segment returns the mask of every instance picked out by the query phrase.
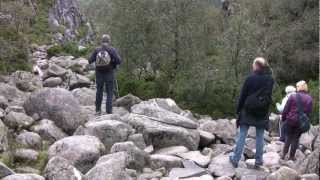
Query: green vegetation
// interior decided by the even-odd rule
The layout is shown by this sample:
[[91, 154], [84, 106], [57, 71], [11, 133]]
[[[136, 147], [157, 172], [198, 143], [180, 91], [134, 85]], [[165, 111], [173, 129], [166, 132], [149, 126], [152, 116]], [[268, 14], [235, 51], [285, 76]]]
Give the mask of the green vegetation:
[[[131, 1], [121, 0], [97, 0], [84, 3], [84, 11], [88, 13], [89, 17], [94, 23], [99, 34], [106, 33], [111, 34], [113, 45], [118, 48], [124, 61], [118, 73], [118, 81], [120, 88], [120, 94], [124, 95], [130, 92], [143, 98], [160, 97], [170, 97], [176, 100], [182, 106], [204, 114], [211, 114], [214, 118], [233, 116], [238, 94], [244, 79], [249, 72], [252, 61], [257, 56], [264, 56], [272, 67], [277, 85], [275, 87], [274, 102], [281, 100], [284, 95], [283, 88], [289, 84], [293, 84], [302, 79], [309, 82], [310, 90], [315, 102], [313, 117], [313, 122], [318, 123], [319, 108], [318, 103], [319, 96], [318, 79], [319, 68], [318, 53], [319, 34], [318, 15], [319, 2], [315, 0], [301, 0], [297, 1], [287, 0], [247, 0], [231, 1], [230, 10], [232, 15], [228, 16], [220, 7], [208, 0], [165, 0], [161, 1], [145, 0], [135, 0]], [[151, 62], [151, 70], [146, 66]]]
[[48, 55], [49, 57], [56, 56], [60, 56], [71, 55], [75, 57], [88, 57], [92, 51], [92, 47], [86, 47], [85, 49], [81, 50], [79, 50], [79, 46], [78, 43], [74, 42], [65, 42], [67, 43], [56, 45], [54, 46], [49, 49], [48, 50]]
[[13, 72], [17, 70], [24, 70], [28, 71], [31, 69], [31, 65], [28, 59], [29, 50], [29, 46], [31, 43], [46, 44], [50, 42], [49, 35], [50, 33], [48, 25], [48, 9], [52, 4], [52, 0], [44, 0], [30, 1], [26, 4], [24, 1], [14, 0], [3, 0], [0, 4], [0, 12], [4, 12], [6, 14], [10, 14], [12, 17], [11, 21], [3, 24], [0, 23], [0, 41], [1, 45], [0, 50], [0, 74], [7, 74]]

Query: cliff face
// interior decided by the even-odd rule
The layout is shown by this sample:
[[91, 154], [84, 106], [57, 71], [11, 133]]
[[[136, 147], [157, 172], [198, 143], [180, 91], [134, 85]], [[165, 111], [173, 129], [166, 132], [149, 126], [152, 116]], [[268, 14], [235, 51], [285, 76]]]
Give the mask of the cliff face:
[[61, 43], [65, 41], [76, 40], [80, 40], [80, 44], [86, 43], [90, 41], [94, 35], [93, 30], [92, 32], [91, 24], [86, 20], [85, 16], [81, 13], [78, 2], [75, 0], [54, 0], [52, 8], [49, 11], [49, 23], [50, 27], [54, 32], [54, 41]]

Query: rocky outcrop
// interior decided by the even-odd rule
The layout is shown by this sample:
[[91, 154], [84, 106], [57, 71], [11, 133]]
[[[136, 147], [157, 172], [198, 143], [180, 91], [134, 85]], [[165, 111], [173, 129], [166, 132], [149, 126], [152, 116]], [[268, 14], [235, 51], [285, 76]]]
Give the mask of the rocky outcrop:
[[63, 34], [61, 34], [62, 37], [55, 40], [61, 43], [72, 40], [77, 40], [77, 36], [79, 36], [79, 29], [82, 28], [86, 27], [87, 29], [87, 33], [85, 34], [83, 38], [82, 36], [80, 42], [83, 43], [90, 42], [94, 35], [90, 23], [86, 22], [86, 20], [82, 13], [81, 14], [80, 8], [77, 1], [75, 0], [54, 0], [54, 2], [53, 6], [49, 11], [49, 24], [53, 32], [60, 33], [58, 32], [62, 29], [64, 30]]

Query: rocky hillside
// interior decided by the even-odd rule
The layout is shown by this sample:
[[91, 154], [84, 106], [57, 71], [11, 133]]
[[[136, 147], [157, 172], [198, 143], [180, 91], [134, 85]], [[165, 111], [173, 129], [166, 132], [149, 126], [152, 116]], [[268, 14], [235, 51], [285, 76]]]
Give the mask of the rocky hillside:
[[86, 70], [87, 60], [69, 57], [54, 57], [47, 59], [47, 46], [34, 46], [33, 51], [33, 60], [35, 64], [35, 71], [38, 75], [23, 71], [18, 71], [8, 76], [0, 76], [0, 148], [1, 152], [0, 173], [1, 180], [136, 180], [174, 180], [178, 179], [197, 180], [253, 180], [293, 180], [297, 179], [314, 180], [319, 179], [320, 125], [313, 126], [310, 132], [302, 135], [300, 147], [297, 153], [297, 161], [280, 161], [280, 152], [283, 146], [282, 142], [278, 141], [277, 125], [279, 120], [275, 114], [270, 117], [272, 127], [270, 132], [265, 131], [264, 142], [265, 140], [264, 166], [259, 170], [253, 169], [255, 146], [255, 131], [251, 128], [246, 142], [245, 151], [239, 167], [235, 168], [229, 163], [228, 156], [232, 150], [236, 134], [235, 119], [212, 119], [211, 117], [194, 114], [190, 111], [181, 109], [172, 99], [152, 99], [144, 101], [130, 94], [114, 100], [114, 114], [95, 117], [94, 112], [95, 91], [92, 80], [92, 72]]

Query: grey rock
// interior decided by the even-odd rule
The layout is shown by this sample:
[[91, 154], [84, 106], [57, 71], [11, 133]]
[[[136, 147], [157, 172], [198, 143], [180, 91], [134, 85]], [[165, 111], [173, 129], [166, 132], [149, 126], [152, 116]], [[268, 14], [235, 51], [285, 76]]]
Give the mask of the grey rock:
[[7, 151], [9, 147], [8, 140], [8, 128], [4, 125], [2, 121], [0, 119], [0, 152], [2, 152]]
[[32, 126], [31, 129], [33, 131], [37, 133], [45, 140], [52, 144], [53, 143], [58, 140], [63, 139], [61, 138], [67, 137], [67, 134], [63, 132], [60, 128], [57, 127], [53, 121], [45, 119], [42, 120], [37, 123], [37, 124]]
[[113, 120], [103, 120], [99, 121], [91, 121], [85, 124], [83, 129], [81, 130], [83, 131], [76, 132], [75, 135], [89, 135], [94, 136], [100, 139], [101, 141], [105, 146], [107, 151], [109, 151], [113, 144], [117, 142], [123, 142], [127, 140], [129, 136], [133, 131], [132, 127], [129, 126], [129, 125], [119, 121]]
[[112, 109], [114, 115], [115, 114], [116, 114], [122, 117], [128, 115], [129, 113], [129, 111], [123, 107], [113, 107], [113, 111]]
[[185, 178], [185, 180], [214, 180], [214, 178], [210, 175], [206, 174], [208, 175], [203, 175], [199, 177], [197, 177]]
[[65, 159], [61, 157], [54, 157], [50, 159], [46, 166], [44, 170], [44, 175], [47, 180], [81, 180], [83, 175], [81, 175], [83, 174], [79, 171], [73, 166]]
[[3, 178], [10, 175], [14, 174], [15, 172], [5, 165], [4, 163], [0, 162], [0, 178]]
[[41, 83], [40, 79], [39, 79], [32, 74], [32, 73], [24, 71], [15, 71], [10, 77], [10, 84], [14, 85], [19, 89], [22, 91], [32, 92], [33, 91], [42, 87], [42, 83]]
[[274, 172], [270, 174], [267, 178], [267, 180], [289, 180], [287, 179], [294, 180], [299, 180], [300, 178], [298, 173], [294, 170], [290, 168], [283, 166], [281, 168]]
[[7, 176], [1, 179], [2, 180], [45, 180], [45, 178], [39, 175], [35, 174], [14, 174]]
[[213, 158], [210, 164], [208, 169], [211, 174], [215, 176], [224, 176], [233, 177], [235, 174], [235, 169], [232, 164], [231, 164], [229, 160], [229, 156], [227, 155], [220, 155], [218, 156]]
[[60, 77], [51, 77], [47, 79], [43, 82], [43, 86], [46, 87], [56, 87], [62, 84], [63, 81], [62, 80]]
[[122, 120], [127, 123], [137, 130], [138, 133], [142, 133], [147, 144], [153, 144], [155, 149], [159, 149], [165, 147], [182, 145], [192, 150], [196, 150], [198, 147], [200, 138], [198, 130], [189, 129], [178, 126], [171, 125], [150, 119], [149, 117], [135, 114], [131, 114]]
[[269, 174], [270, 173], [262, 170], [251, 169], [243, 168], [236, 168], [236, 174], [235, 172], [236, 179], [248, 179], [252, 178], [250, 179], [261, 180], [265, 180], [266, 178]]
[[66, 69], [63, 68], [55, 64], [50, 64], [48, 70], [48, 76], [51, 77], [63, 77], [65, 76], [67, 72]]
[[90, 79], [82, 75], [78, 74], [72, 74], [69, 81], [69, 89], [72, 90], [77, 88], [90, 87], [91, 83]]
[[312, 148], [313, 150], [320, 149], [320, 134], [318, 135], [317, 135], [313, 142]]
[[69, 162], [83, 173], [87, 172], [89, 169], [93, 167], [95, 163], [103, 153], [105, 151], [105, 147], [104, 146], [99, 139], [93, 136], [89, 136], [85, 135], [86, 136], [73, 136], [67, 137], [57, 141], [52, 145], [49, 148], [48, 153], [49, 159], [50, 159], [55, 156], [60, 156], [64, 158], [69, 161]]
[[21, 147], [29, 148], [40, 149], [42, 144], [42, 140], [39, 134], [33, 132], [23, 131], [16, 137], [16, 142], [21, 145], [23, 146]]
[[72, 92], [73, 96], [79, 101], [81, 105], [86, 106], [90, 106], [95, 105], [95, 100], [96, 92], [94, 90], [87, 88], [77, 88], [79, 89], [74, 89]]
[[147, 147], [142, 134], [132, 134], [134, 135], [130, 135], [128, 139], [128, 141], [132, 141], [137, 147], [143, 150]]
[[[156, 121], [170, 125], [178, 126], [191, 129], [195, 129], [199, 126], [195, 122], [185, 117], [175, 113], [169, 110], [165, 109], [158, 105], [156, 100], [151, 100], [147, 101], [144, 101], [131, 107], [131, 112], [137, 114], [147, 116], [153, 120]], [[171, 101], [174, 103], [171, 99], [170, 103]]]
[[38, 159], [39, 155], [40, 154], [36, 151], [32, 149], [28, 149], [20, 148], [21, 149], [16, 149], [14, 153], [14, 156], [15, 160], [19, 161], [32, 162], [36, 161]]
[[7, 114], [4, 120], [4, 122], [6, 125], [7, 126], [14, 129], [15, 128], [26, 128], [30, 127], [33, 123], [34, 121], [32, 117], [28, 116], [27, 115], [23, 113], [20, 113], [12, 111]]
[[15, 168], [16, 173], [27, 174], [36, 174], [40, 175], [41, 174], [40, 170], [30, 167], [26, 166], [22, 166], [24, 167], [19, 167]]
[[24, 102], [24, 107], [27, 113], [31, 116], [36, 113], [43, 119], [49, 119], [55, 122], [56, 125], [64, 130], [66, 133], [71, 134], [81, 125], [87, 121], [87, 115], [83, 113], [78, 101], [74, 97], [70, 92], [64, 89], [60, 88], [46, 88], [31, 94], [29, 98]]
[[166, 155], [161, 155], [155, 154], [150, 156], [150, 160], [151, 168], [154, 169], [158, 169], [162, 167], [165, 167], [166, 170], [169, 170], [173, 168], [182, 167], [182, 162], [181, 158], [175, 157], [176, 156]]
[[234, 143], [234, 139], [236, 135], [236, 129], [232, 122], [230, 120], [224, 119], [218, 119], [220, 120], [212, 121], [208, 121], [200, 125], [199, 129], [205, 131], [209, 132], [215, 135], [216, 137], [217, 138], [221, 139], [223, 142], [230, 145]]
[[136, 104], [138, 104], [143, 101], [139, 98], [131, 94], [128, 94], [128, 95], [118, 98], [113, 104], [114, 106], [123, 107], [127, 109], [129, 112], [131, 108], [131, 107]]
[[83, 75], [85, 73], [87, 65], [89, 64], [89, 61], [86, 59], [79, 57], [81, 58], [79, 58], [72, 60], [73, 62], [71, 66], [70, 67], [70, 68], [72, 71]]
[[98, 163], [88, 172], [86, 174], [84, 178], [84, 179], [91, 180], [130, 180], [132, 179], [125, 170], [122, 165], [123, 163], [120, 161], [116, 159], [111, 159], [109, 160], [104, 162]]
[[157, 171], [154, 172], [144, 173], [140, 175], [137, 179], [138, 180], [143, 180], [150, 179], [155, 180], [161, 178], [163, 175], [161, 172]]
[[312, 148], [312, 144], [315, 137], [310, 133], [303, 133], [300, 138], [299, 141], [299, 143], [307, 149], [311, 150]]
[[264, 166], [271, 168], [272, 167], [276, 167], [280, 166], [280, 155], [278, 153], [274, 152], [267, 152], [269, 153], [264, 153], [263, 156], [263, 160]]
[[6, 109], [8, 107], [9, 103], [8, 99], [5, 97], [1, 95], [0, 98], [0, 108], [2, 109]]
[[206, 156], [200, 153], [200, 151], [189, 151], [191, 152], [181, 153], [180, 153], [176, 155], [184, 159], [193, 161], [197, 164], [202, 167], [207, 167], [210, 162], [211, 158], [210, 155]]
[[206, 170], [195, 165], [191, 166], [189, 166], [185, 168], [174, 168], [170, 171], [169, 176], [170, 179], [175, 179], [180, 178], [182, 179], [186, 178], [199, 177], [208, 174]]
[[315, 151], [314, 151], [307, 157], [298, 165], [298, 170], [300, 173], [301, 174], [307, 174], [314, 173], [319, 174], [320, 164], [320, 149], [315, 149]]
[[14, 86], [4, 83], [0, 83], [0, 92], [1, 96], [5, 97], [7, 99], [10, 101], [21, 98], [24, 98], [24, 93], [18, 89]]
[[7, 114], [11, 112], [11, 111], [19, 113], [25, 113], [24, 108], [20, 106], [14, 106], [16, 105], [12, 106], [8, 106], [5, 111]]
[[215, 144], [211, 146], [212, 151], [213, 149], [212, 156], [213, 157], [215, 157], [219, 155], [228, 153], [232, 151], [233, 149], [233, 147], [229, 145], [225, 144]]
[[172, 147], [168, 147], [160, 149], [155, 152], [155, 154], [170, 155], [176, 155], [180, 153], [185, 153], [189, 151], [188, 148], [187, 148], [183, 146], [170, 146]]
[[129, 141], [130, 142], [127, 142], [115, 143], [112, 147], [110, 152], [113, 153], [119, 152], [123, 151], [128, 153], [130, 156], [131, 161], [130, 162], [128, 166], [128, 168], [133, 169], [140, 170], [144, 167], [148, 165], [150, 161], [150, 157], [149, 154], [148, 154], [134, 145], [134, 143]]
[[227, 176], [222, 176], [215, 179], [216, 180], [231, 180], [233, 179]]
[[318, 175], [314, 173], [315, 174], [305, 174], [300, 176], [301, 180], [319, 180], [319, 175]]
[[200, 147], [207, 147], [211, 144], [212, 144], [215, 139], [215, 136], [214, 135], [210, 133], [205, 131], [199, 130], [200, 136], [200, 144], [199, 142]]
[[52, 57], [51, 57], [49, 61], [63, 68], [67, 69], [71, 67], [74, 63], [73, 59], [75, 58], [72, 56], [62, 56], [54, 57], [56, 56]]

